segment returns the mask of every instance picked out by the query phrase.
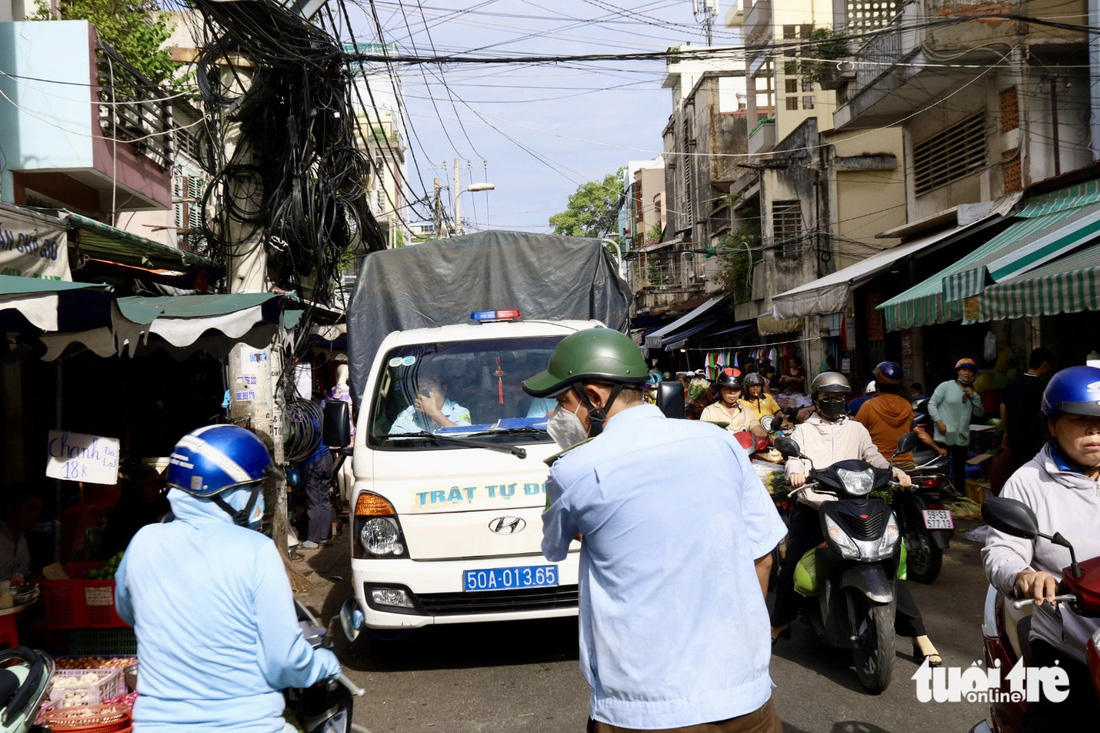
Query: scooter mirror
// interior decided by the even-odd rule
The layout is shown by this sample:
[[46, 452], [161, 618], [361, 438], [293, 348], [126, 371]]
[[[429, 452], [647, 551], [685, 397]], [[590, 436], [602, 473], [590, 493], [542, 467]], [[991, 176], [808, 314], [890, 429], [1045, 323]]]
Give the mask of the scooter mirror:
[[799, 446], [796, 441], [788, 437], [782, 436], [778, 436], [773, 442], [776, 449], [786, 458], [795, 458], [801, 456], [801, 451]]
[[918, 440], [917, 432], [910, 431], [902, 435], [899, 440], [897, 446], [897, 454], [902, 454], [910, 452], [916, 447]]
[[782, 423], [781, 419], [774, 415], [769, 415], [762, 418], [760, 422], [762, 427], [769, 433], [774, 433], [779, 428]]
[[1010, 535], [1026, 539], [1034, 539], [1039, 535], [1039, 531], [1036, 517], [1031, 508], [1019, 501], [1003, 497], [988, 497], [982, 505], [981, 512], [983, 519], [993, 528]]
[[342, 629], [349, 642], [353, 642], [357, 639], [364, 622], [364, 616], [355, 597], [351, 597], [346, 600], [341, 607], [339, 617]]
[[657, 406], [666, 417], [680, 419], [685, 418], [685, 398], [683, 386], [679, 381], [662, 381], [658, 386], [657, 397]]

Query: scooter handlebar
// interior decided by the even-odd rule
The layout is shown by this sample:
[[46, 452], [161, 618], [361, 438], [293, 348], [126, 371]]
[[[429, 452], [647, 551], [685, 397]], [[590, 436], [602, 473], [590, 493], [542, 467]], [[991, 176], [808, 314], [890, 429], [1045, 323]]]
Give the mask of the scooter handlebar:
[[361, 697], [365, 695], [365, 690], [359, 687], [342, 672], [337, 679], [354, 697]]
[[[1054, 596], [1051, 600], [1056, 603], [1067, 602], [1071, 603], [1076, 602], [1077, 598], [1075, 594], [1065, 594], [1063, 595]], [[1016, 609], [1020, 609], [1026, 606], [1034, 604], [1035, 600], [1032, 598], [1014, 601], [1012, 605]]]

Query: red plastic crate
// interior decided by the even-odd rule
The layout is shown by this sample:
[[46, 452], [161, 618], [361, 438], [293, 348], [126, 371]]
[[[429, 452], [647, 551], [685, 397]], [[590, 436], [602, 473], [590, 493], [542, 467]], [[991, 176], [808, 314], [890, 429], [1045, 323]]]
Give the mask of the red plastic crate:
[[82, 578], [87, 571], [101, 567], [103, 563], [85, 562], [74, 562], [62, 566], [71, 578], [67, 580], [43, 580], [47, 627], [53, 629], [111, 628], [128, 626], [117, 614], [114, 605], [115, 580], [89, 580]]

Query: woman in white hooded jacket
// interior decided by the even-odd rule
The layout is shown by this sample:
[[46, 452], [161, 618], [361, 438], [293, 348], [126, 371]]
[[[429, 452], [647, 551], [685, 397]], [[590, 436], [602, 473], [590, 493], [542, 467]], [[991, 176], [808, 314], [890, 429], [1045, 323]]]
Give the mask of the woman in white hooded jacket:
[[[1035, 513], [1040, 531], [1050, 535], [1059, 532], [1071, 542], [1080, 560], [1100, 556], [1100, 368], [1071, 366], [1055, 375], [1044, 391], [1042, 410], [1053, 438], [1033, 459], [1014, 472], [1000, 494], [1027, 504]], [[1085, 656], [1085, 648], [1090, 635], [1100, 627], [1100, 619], [1080, 617], [1067, 606], [1052, 603], [1063, 569], [1071, 564], [1069, 551], [1042, 538], [1026, 540], [991, 529], [981, 556], [989, 582], [1004, 595], [1018, 594], [1036, 601], [1030, 635], [1031, 667], [1061, 665], [1070, 675], [1069, 697], [1059, 704], [1045, 700], [1029, 703], [1025, 722], [1027, 731], [1052, 730], [1082, 720], [1082, 715], [1097, 715], [1098, 707]]]

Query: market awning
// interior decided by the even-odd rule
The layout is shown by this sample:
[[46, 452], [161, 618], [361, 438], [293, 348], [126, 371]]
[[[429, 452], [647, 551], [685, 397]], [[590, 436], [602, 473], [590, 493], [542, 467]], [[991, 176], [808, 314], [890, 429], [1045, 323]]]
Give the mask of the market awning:
[[802, 318], [777, 319], [770, 315], [765, 314], [758, 317], [756, 323], [759, 334], [763, 336], [799, 332], [802, 330]]
[[[884, 311], [887, 330], [891, 331], [917, 326], [962, 320], [964, 316], [962, 299], [980, 293], [989, 282], [991, 264], [1002, 277], [1025, 271], [1087, 242], [1100, 234], [1100, 228], [1094, 228], [1094, 217], [1100, 223], [1100, 182], [1092, 181], [1031, 198], [1016, 216], [1019, 220], [971, 253], [933, 276], [877, 307]], [[1012, 265], [1013, 256], [1019, 250], [1021, 260]]]
[[661, 348], [664, 337], [681, 329], [704, 314], [720, 302], [725, 299], [726, 295], [719, 295], [711, 298], [672, 323], [666, 325], [646, 335], [645, 346], [650, 349], [656, 349]]
[[149, 268], [171, 269], [183, 266], [203, 268], [210, 270], [221, 270], [220, 265], [212, 259], [153, 241], [95, 220], [63, 210], [60, 215], [67, 223], [70, 229], [69, 245], [80, 252], [123, 264]]
[[987, 286], [1035, 268], [1100, 236], [1100, 192], [1097, 181], [1071, 188], [1082, 189], [1078, 196], [1057, 198], [1056, 202], [1065, 208], [1057, 208], [1047, 199], [1057, 194], [1037, 197], [1016, 215], [1022, 219], [992, 239], [969, 258], [966, 268], [946, 276], [943, 281], [943, 297], [949, 302], [977, 295]]
[[686, 343], [688, 339], [714, 325], [719, 320], [716, 318], [708, 318], [701, 321], [690, 324], [688, 328], [669, 334], [662, 339], [662, 346], [666, 351], [670, 351], [680, 348]]
[[972, 231], [977, 225], [992, 218], [987, 218], [969, 225], [953, 227], [938, 233], [902, 243], [834, 273], [789, 290], [773, 297], [773, 316], [778, 319], [797, 318], [810, 315], [824, 315], [843, 311], [846, 307], [851, 289], [857, 287], [900, 260], [945, 242], [955, 236]]
[[4, 275], [0, 275], [0, 332], [59, 332], [80, 331], [98, 326], [106, 325], [109, 321], [112, 296], [105, 285]]
[[967, 324], [985, 321], [1058, 314], [1100, 309], [1100, 242], [1076, 251], [1030, 271], [986, 288], [980, 295], [964, 300], [963, 322]]
[[246, 343], [259, 349], [270, 345], [280, 330], [293, 328], [301, 317], [300, 303], [288, 296], [270, 293], [144, 297], [134, 296], [114, 300], [108, 325], [80, 333], [51, 335], [42, 339], [47, 347], [46, 360], [58, 359], [72, 344], [79, 344], [101, 356], [122, 355], [133, 356], [160, 349], [177, 358], [184, 358], [197, 351], [204, 351], [222, 358], [238, 343]]

